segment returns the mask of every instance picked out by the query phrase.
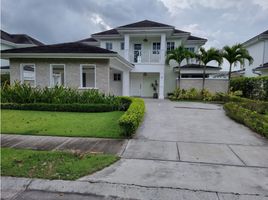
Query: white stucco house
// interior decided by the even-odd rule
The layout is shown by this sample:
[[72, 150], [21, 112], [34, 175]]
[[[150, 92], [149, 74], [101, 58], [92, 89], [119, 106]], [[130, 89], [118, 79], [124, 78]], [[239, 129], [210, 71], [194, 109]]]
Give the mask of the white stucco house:
[[[162, 99], [176, 88], [178, 79], [178, 74], [176, 70], [176, 63], [165, 64], [166, 52], [175, 48], [183, 44], [185, 47], [194, 52], [198, 50], [207, 40], [203, 38], [193, 36], [188, 32], [177, 29], [173, 26], [152, 21], [146, 20], [129, 24], [105, 31], [93, 34], [88, 38], [76, 42], [15, 49], [2, 51], [2, 58], [9, 59], [10, 63], [11, 83], [15, 81], [28, 82], [34, 86], [51, 87], [58, 84], [79, 89], [87, 89], [96, 88], [103, 92], [116, 95], [147, 97], [152, 97], [154, 93], [152, 83], [158, 82], [157, 90], [159, 99]], [[202, 66], [197, 65], [196, 60], [191, 60], [190, 64], [183, 63], [181, 70], [181, 85], [185, 88], [195, 87], [200, 88], [202, 84]], [[216, 80], [208, 79], [205, 86], [212, 91], [226, 91], [227, 87], [227, 80]], [[211, 66], [207, 68], [207, 77], [220, 71], [221, 67]], [[34, 74], [33, 78], [26, 77], [28, 73]]]
[[268, 30], [267, 30], [262, 33], [250, 39], [243, 43], [243, 46], [248, 50], [250, 54], [254, 59], [254, 60], [253, 64], [249, 65], [249, 63], [245, 61], [245, 69], [243, 75], [247, 77], [262, 75], [263, 76], [267, 76], [268, 74]]
[[[44, 45], [43, 43], [25, 34], [11, 34], [1, 30], [0, 33], [1, 40], [0, 41], [0, 49], [3, 50], [18, 48], [30, 47], [35, 46]], [[9, 60], [5, 59], [1, 59], [1, 74], [8, 73], [9, 73]]]

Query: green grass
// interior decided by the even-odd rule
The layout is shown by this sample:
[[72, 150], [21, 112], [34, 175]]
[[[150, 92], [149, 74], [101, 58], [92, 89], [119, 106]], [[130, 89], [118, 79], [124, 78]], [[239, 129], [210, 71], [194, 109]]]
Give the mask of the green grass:
[[33, 178], [56, 179], [70, 180], [74, 180], [102, 169], [108, 166], [113, 163], [119, 159], [117, 156], [113, 155], [97, 154], [98, 155], [86, 154], [75, 154], [64, 152], [55, 151], [51, 152], [47, 151], [25, 150], [19, 149], [1, 148], [1, 176], [7, 176], [26, 177]]
[[115, 138], [120, 138], [121, 131], [118, 122], [119, 119], [124, 112], [114, 111], [116, 112], [92, 113], [85, 113], [63, 112], [34, 111], [7, 110], [2, 110], [1, 129], [1, 133], [16, 134], [39, 135], [61, 136], [82, 137], [92, 137]]

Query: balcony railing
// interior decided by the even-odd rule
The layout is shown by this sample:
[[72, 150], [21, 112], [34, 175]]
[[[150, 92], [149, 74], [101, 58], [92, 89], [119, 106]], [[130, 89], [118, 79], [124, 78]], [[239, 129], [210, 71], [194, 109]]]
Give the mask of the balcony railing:
[[164, 54], [165, 52], [161, 50], [133, 50], [129, 52], [129, 61], [135, 63], [161, 63], [161, 54]]

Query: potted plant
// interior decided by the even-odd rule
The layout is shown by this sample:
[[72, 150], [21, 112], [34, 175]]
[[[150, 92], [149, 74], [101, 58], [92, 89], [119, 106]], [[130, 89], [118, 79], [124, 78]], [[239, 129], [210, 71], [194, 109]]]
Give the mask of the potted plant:
[[156, 98], [157, 100], [158, 96], [158, 91], [157, 93], [158, 83], [156, 79], [155, 82], [150, 85], [152, 86], [154, 93], [153, 94], [153, 98]]

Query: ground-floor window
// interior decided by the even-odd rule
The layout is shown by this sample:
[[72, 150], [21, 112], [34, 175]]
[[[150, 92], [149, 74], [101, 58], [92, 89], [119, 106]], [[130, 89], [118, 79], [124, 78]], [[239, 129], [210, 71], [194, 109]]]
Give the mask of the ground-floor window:
[[96, 67], [95, 65], [91, 65], [85, 64], [87, 65], [81, 65], [80, 68], [81, 87], [84, 88], [96, 88]]
[[29, 84], [33, 87], [35, 87], [36, 83], [36, 79], [35, 64], [21, 64], [21, 82], [24, 83]]
[[50, 67], [50, 86], [53, 87], [57, 85], [60, 86], [65, 86], [65, 81], [66, 83], [65, 76], [65, 65], [63, 64], [51, 64]]
[[119, 73], [114, 73], [114, 81], [121, 81], [121, 74]]

